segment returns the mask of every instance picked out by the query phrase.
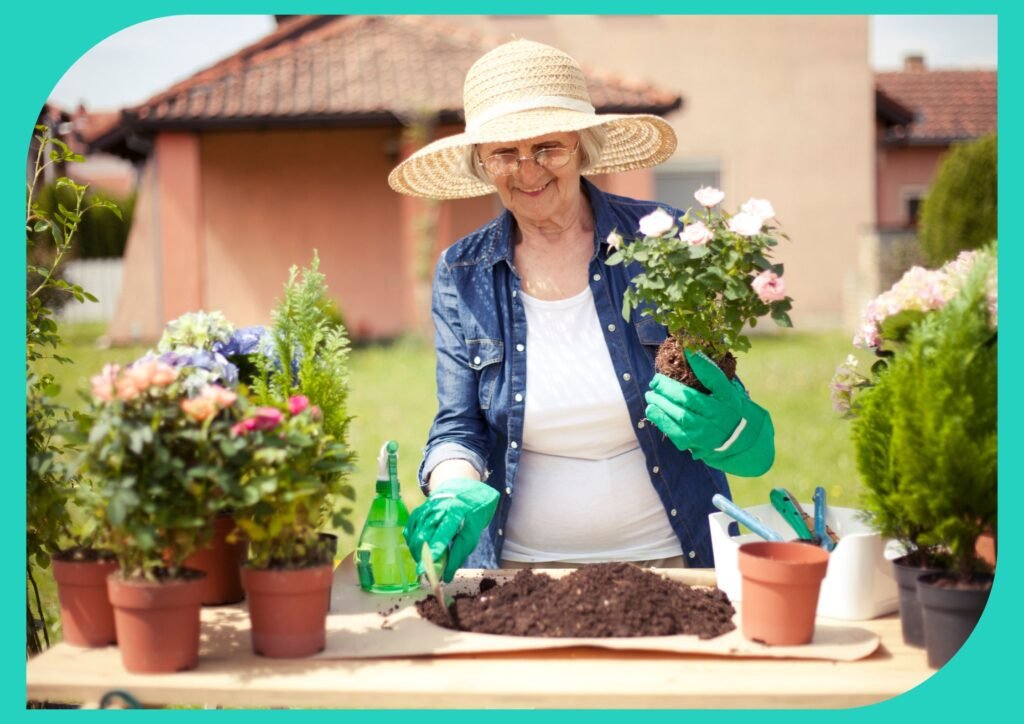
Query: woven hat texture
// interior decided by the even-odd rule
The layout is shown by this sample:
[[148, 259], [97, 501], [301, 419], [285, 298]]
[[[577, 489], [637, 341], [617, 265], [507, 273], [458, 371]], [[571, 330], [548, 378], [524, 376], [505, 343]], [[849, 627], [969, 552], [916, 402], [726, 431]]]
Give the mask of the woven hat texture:
[[480, 58], [467, 73], [463, 94], [466, 125], [465, 132], [437, 140], [420, 149], [396, 167], [389, 176], [389, 183], [394, 190], [408, 195], [438, 199], [470, 198], [496, 192], [493, 186], [465, 174], [462, 165], [463, 149], [474, 144], [511, 142], [558, 132], [574, 132], [598, 126], [603, 127], [607, 137], [601, 158], [583, 173], [592, 175], [644, 168], [659, 164], [671, 156], [677, 143], [673, 127], [658, 116], [643, 114], [597, 114], [591, 102], [582, 69], [572, 57], [550, 46], [526, 40], [516, 40], [497, 47]]

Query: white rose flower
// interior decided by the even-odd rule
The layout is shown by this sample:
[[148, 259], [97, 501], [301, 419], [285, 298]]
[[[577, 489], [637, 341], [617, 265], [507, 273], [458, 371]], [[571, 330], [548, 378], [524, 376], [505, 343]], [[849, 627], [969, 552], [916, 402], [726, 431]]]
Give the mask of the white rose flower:
[[752, 198], [741, 206], [740, 211], [759, 217], [762, 221], [766, 221], [774, 217], [775, 213], [771, 203], [767, 200]]
[[742, 236], [748, 237], [753, 236], [759, 233], [763, 224], [763, 220], [760, 216], [744, 211], [742, 211], [729, 219], [728, 226], [729, 230]]
[[713, 236], [713, 232], [700, 221], [697, 221], [687, 226], [680, 234], [679, 238], [685, 243], [692, 246], [697, 245], [702, 245], [712, 240]]
[[695, 192], [694, 197], [700, 204], [706, 208], [710, 208], [720, 203], [724, 198], [724, 192], [718, 189], [711, 187], [705, 187], [703, 186]]
[[607, 237], [607, 242], [610, 247], [614, 250], [618, 250], [622, 245], [624, 240], [622, 236], [616, 231], [612, 231]]
[[646, 237], [657, 237], [662, 235], [669, 231], [675, 224], [674, 218], [663, 209], [659, 208], [653, 212], [642, 218], [639, 223], [639, 231]]

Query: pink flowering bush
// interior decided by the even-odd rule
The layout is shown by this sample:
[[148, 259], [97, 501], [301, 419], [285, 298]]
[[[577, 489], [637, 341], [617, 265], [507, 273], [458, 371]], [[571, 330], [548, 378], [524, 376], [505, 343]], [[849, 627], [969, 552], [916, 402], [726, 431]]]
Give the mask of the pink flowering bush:
[[340, 504], [341, 499], [354, 500], [354, 489], [344, 482], [344, 475], [352, 469], [352, 456], [348, 446], [335, 439], [324, 430], [322, 411], [302, 395], [293, 395], [286, 401], [285, 410], [270, 406], [254, 407], [231, 428], [231, 434], [245, 443], [250, 456], [243, 478], [234, 516], [239, 527], [249, 539], [250, 565], [259, 568], [298, 568], [327, 561], [330, 555], [318, 535], [327, 511], [327, 520], [336, 527], [347, 528], [352, 510]]
[[80, 502], [92, 519], [100, 523], [126, 577], [143, 577], [153, 580], [180, 575], [184, 559], [207, 542], [210, 532], [209, 517], [240, 494], [240, 480], [249, 459], [246, 442], [230, 432], [243, 414], [244, 403], [235, 392], [218, 385], [206, 385], [191, 395], [184, 382], [189, 372], [147, 356], [126, 368], [109, 365], [91, 379], [92, 400], [87, 415], [80, 416], [65, 433], [79, 452], [73, 468], [89, 477], [94, 483], [82, 491]]
[[681, 347], [702, 351], [715, 360], [721, 360], [731, 351], [745, 352], [751, 346], [743, 328], [756, 326], [759, 319], [768, 315], [780, 326], [789, 327], [792, 300], [786, 293], [782, 264], [772, 262], [771, 253], [777, 243], [772, 203], [762, 199], [749, 199], [734, 216], [717, 208], [725, 196], [719, 189], [703, 187], [694, 194], [701, 211], [688, 210], [680, 219], [659, 208], [639, 221], [639, 238], [627, 244], [621, 232], [631, 234], [638, 230], [614, 230], [607, 240], [613, 251], [607, 264], [635, 264], [639, 267], [623, 300], [623, 317], [638, 308], [666, 327]]
[[[832, 408], [845, 415], [850, 414], [854, 396], [861, 390], [873, 384], [872, 380], [904, 346], [910, 333], [924, 318], [946, 306], [961, 290], [982, 254], [991, 254], [984, 251], [965, 251], [939, 269], [931, 270], [916, 266], [907, 271], [891, 288], [869, 302], [863, 312], [861, 322], [853, 338], [853, 345], [858, 348], [872, 351], [878, 359], [872, 368], [871, 377], [860, 373], [858, 358], [851, 354], [837, 369], [831, 383]], [[996, 273], [994, 263], [986, 282], [987, 313], [991, 327], [996, 329], [998, 300]]]

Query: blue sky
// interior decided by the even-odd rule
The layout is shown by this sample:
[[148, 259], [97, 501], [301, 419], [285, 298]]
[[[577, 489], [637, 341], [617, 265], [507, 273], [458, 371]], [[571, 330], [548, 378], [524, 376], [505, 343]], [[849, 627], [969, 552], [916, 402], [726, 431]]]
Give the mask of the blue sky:
[[[125, 29], [105, 39], [80, 58], [58, 83], [49, 97], [63, 107], [71, 108], [83, 100], [90, 109], [113, 108], [135, 104], [225, 57], [266, 34], [275, 27], [272, 16], [266, 15], [208, 16], [178, 16], [148, 21]], [[871, 18], [870, 63], [878, 70], [899, 69], [907, 52], [923, 52], [930, 68], [968, 67], [973, 68], [996, 68], [996, 16], [876, 15]]]

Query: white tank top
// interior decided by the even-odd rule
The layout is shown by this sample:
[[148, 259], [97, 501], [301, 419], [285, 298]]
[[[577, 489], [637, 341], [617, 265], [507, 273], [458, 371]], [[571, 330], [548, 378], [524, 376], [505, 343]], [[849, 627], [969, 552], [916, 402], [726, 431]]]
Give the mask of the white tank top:
[[681, 546], [668, 521], [667, 514], [650, 481], [643, 452], [639, 446], [603, 334], [589, 286], [576, 296], [556, 301], [539, 300], [519, 291], [527, 319], [527, 381], [522, 448], [510, 513], [505, 527], [504, 560], [533, 562], [562, 561], [579, 563], [660, 559], [681, 554]]

